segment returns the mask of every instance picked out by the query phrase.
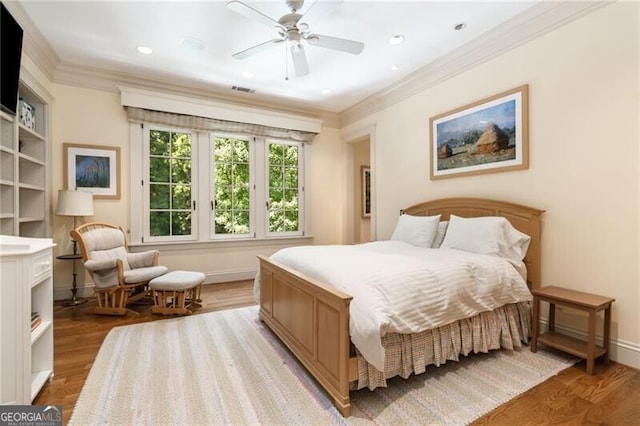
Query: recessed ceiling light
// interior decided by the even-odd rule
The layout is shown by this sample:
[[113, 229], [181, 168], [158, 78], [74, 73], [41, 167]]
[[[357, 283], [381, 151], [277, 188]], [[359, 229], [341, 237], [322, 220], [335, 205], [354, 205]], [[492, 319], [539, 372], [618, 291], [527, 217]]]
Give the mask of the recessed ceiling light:
[[331, 89], [327, 88], [325, 88], [321, 90], [321, 92], [323, 95], [327, 95], [331, 93]]
[[136, 48], [138, 52], [143, 54], [148, 55], [152, 54], [153, 52], [151, 48], [146, 46], [137, 46], [137, 48]]
[[400, 34], [395, 34], [389, 39], [389, 43], [393, 45], [396, 45], [402, 43], [404, 40], [404, 36]]
[[391, 69], [392, 71], [396, 71], [400, 69], [399, 68], [397, 65], [392, 65]]
[[204, 50], [206, 46], [204, 42], [198, 39], [191, 37], [187, 37], [182, 40], [182, 46], [186, 49], [197, 52], [202, 51]]
[[255, 77], [255, 75], [254, 73], [249, 71], [246, 71], [241, 74], [246, 78], [248, 78], [250, 79]]
[[455, 25], [454, 28], [456, 31], [460, 31], [464, 29], [466, 27], [466, 23], [463, 23], [463, 22]]

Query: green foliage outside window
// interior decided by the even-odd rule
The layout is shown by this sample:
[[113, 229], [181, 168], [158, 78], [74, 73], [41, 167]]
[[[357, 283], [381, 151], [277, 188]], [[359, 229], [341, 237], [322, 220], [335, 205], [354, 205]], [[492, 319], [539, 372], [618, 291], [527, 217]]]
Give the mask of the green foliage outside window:
[[191, 134], [150, 129], [149, 161], [149, 182], [150, 236], [164, 236], [191, 235], [191, 147], [192, 141]]
[[299, 146], [286, 144], [268, 143], [269, 167], [269, 232], [290, 232], [299, 230], [298, 166]]
[[248, 140], [220, 137], [214, 137], [215, 179], [215, 234], [248, 234], [250, 230], [250, 193], [249, 189], [250, 179], [250, 149]]

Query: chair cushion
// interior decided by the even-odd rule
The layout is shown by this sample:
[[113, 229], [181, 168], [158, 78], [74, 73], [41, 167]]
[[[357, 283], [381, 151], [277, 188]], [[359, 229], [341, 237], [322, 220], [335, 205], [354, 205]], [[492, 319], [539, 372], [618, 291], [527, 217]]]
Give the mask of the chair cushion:
[[127, 259], [127, 252], [124, 246], [123, 246], [113, 248], [109, 249], [99, 250], [90, 251], [88, 257], [92, 260], [101, 261], [118, 259], [122, 260], [123, 264], [123, 269], [126, 271], [130, 269], [130, 266]]
[[152, 280], [148, 285], [155, 290], [184, 290], [192, 288], [202, 283], [205, 278], [205, 274], [199, 272], [185, 271], [173, 271]]
[[118, 229], [104, 228], [95, 229], [85, 232], [82, 236], [89, 252], [96, 250], [106, 250], [118, 247], [125, 247], [125, 237], [122, 231]]
[[146, 282], [167, 273], [168, 269], [166, 266], [153, 266], [149, 267], [146, 267], [129, 270], [124, 272], [124, 280], [126, 284], [133, 284], [137, 283]]

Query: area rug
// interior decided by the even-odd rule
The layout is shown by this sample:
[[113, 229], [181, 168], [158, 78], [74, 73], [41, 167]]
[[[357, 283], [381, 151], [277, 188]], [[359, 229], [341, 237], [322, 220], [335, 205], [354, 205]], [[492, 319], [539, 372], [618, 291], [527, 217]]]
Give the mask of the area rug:
[[469, 423], [573, 364], [577, 359], [540, 351], [533, 355], [528, 348], [512, 351], [504, 350], [472, 355], [457, 362], [427, 369], [427, 373], [404, 380], [391, 380], [387, 388], [352, 392], [352, 416], [346, 419], [341, 416], [325, 393], [275, 337], [257, 318], [257, 306], [114, 328], [105, 338], [73, 411], [69, 424], [192, 425], [203, 424], [263, 425], [455, 424]]

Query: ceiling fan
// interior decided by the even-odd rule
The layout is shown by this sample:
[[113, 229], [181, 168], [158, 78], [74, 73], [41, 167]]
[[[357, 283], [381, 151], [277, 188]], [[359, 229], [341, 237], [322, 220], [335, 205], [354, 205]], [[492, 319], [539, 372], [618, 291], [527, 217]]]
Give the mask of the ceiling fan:
[[[290, 12], [275, 20], [258, 10], [239, 0], [229, 0], [226, 4], [228, 8], [246, 17], [257, 21], [275, 29], [278, 33], [278, 37], [264, 42], [233, 54], [232, 57], [241, 60], [249, 57], [259, 52], [288, 42], [295, 73], [299, 77], [308, 75], [309, 69], [303, 42], [316, 46], [340, 51], [353, 54], [360, 54], [364, 48], [364, 43], [357, 41], [311, 33], [308, 24], [300, 22], [303, 16], [300, 12], [304, 4], [304, 0], [285, 0]], [[305, 14], [319, 1], [315, 0], [313, 4], [308, 8]]]

